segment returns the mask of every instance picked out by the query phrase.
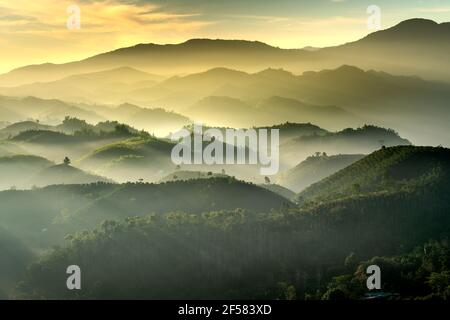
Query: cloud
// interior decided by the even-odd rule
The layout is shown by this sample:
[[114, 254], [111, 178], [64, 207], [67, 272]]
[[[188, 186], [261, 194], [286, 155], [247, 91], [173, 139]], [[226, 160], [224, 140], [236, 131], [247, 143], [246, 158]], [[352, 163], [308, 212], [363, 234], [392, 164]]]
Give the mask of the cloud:
[[417, 12], [426, 13], [449, 13], [450, 11], [450, 7], [436, 7], [432, 8], [417, 8], [416, 10]]
[[[100, 1], [48, 0], [42, 0], [31, 2], [27, 0], [4, 1], [0, 0], [0, 42], [2, 49], [0, 53], [0, 71], [5, 71], [25, 64], [47, 62], [63, 62], [87, 57], [94, 54], [144, 42], [173, 42], [184, 41], [197, 31], [214, 23], [213, 21], [204, 20], [199, 14], [194, 11], [190, 12], [176, 13], [163, 10], [158, 4], [147, 2], [136, 4], [132, 1], [114, 1], [110, 0]], [[81, 30], [67, 30], [67, 22], [69, 15], [66, 10], [72, 3], [78, 3], [81, 10]]]
[[37, 18], [28, 16], [13, 14], [0, 14], [0, 21], [6, 22], [5, 21], [9, 22], [16, 21], [36, 21], [36, 19]]
[[[179, 43], [191, 38], [201, 37], [258, 40], [273, 45], [290, 48], [307, 46], [327, 46], [355, 40], [367, 34], [366, 20], [367, 16], [364, 6], [356, 5], [356, 1], [338, 0], [279, 0], [275, 1], [253, 0], [43, 0], [36, 1], [21, 0], [0, 0], [0, 69], [8, 69], [21, 65], [40, 62], [61, 62], [84, 58], [94, 54], [140, 43]], [[390, 12], [395, 12], [395, 19], [385, 11], [383, 25], [397, 24], [399, 17], [406, 19], [418, 15], [417, 12], [427, 12], [434, 16], [449, 12], [450, 7], [440, 7], [428, 8], [425, 4], [417, 5], [423, 8], [401, 6], [385, 0], [380, 0], [380, 5], [393, 7]], [[66, 26], [68, 17], [66, 10], [70, 4], [78, 4], [81, 10], [81, 30], [68, 30]]]
[[[106, 0], [102, 1], [86, 0], [78, 2], [81, 12], [82, 25], [87, 29], [83, 32], [95, 32], [109, 30], [130, 30], [129, 28], [155, 25], [156, 24], [167, 24], [168, 28], [172, 27], [174, 23], [185, 24], [189, 31], [195, 24], [195, 18], [200, 16], [196, 12], [180, 14], [162, 11], [159, 5], [144, 1], [118, 1]], [[17, 0], [9, 4], [2, 12], [8, 12], [0, 14], [0, 27], [11, 26], [12, 22], [20, 22], [20, 32], [25, 31], [27, 25], [30, 32], [38, 32], [41, 30], [47, 32], [50, 28], [54, 31], [65, 31], [67, 17], [66, 8], [73, 2], [68, 0], [40, 0], [38, 5], [22, 0]], [[29, 24], [30, 20], [36, 22], [35, 24]], [[14, 32], [14, 30], [8, 29], [7, 32]], [[5, 29], [0, 29], [0, 32], [5, 32]], [[142, 32], [149, 31], [144, 28]]]

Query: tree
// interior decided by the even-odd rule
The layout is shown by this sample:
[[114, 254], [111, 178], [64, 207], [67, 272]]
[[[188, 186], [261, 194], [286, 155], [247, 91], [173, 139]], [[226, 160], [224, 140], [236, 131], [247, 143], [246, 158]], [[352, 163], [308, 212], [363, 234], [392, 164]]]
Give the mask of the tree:
[[125, 135], [129, 135], [130, 133], [130, 131], [128, 127], [126, 126], [128, 125], [123, 124], [119, 124], [115, 126], [115, 132], [119, 134]]
[[434, 272], [430, 275], [427, 282], [432, 289], [434, 293], [438, 295], [441, 299], [448, 300], [450, 297], [450, 271], [445, 271], [438, 273]]
[[353, 191], [358, 194], [361, 192], [361, 188], [360, 184], [356, 183], [351, 187], [353, 187]]
[[71, 160], [66, 156], [63, 161], [64, 165], [70, 165], [71, 164]]
[[325, 300], [344, 300], [347, 298], [345, 292], [343, 291], [339, 288], [331, 288], [323, 295], [322, 299]]
[[287, 300], [295, 300], [297, 299], [297, 295], [295, 286], [284, 282], [283, 282], [279, 284], [279, 286], [281, 290], [281, 295], [282, 299]]

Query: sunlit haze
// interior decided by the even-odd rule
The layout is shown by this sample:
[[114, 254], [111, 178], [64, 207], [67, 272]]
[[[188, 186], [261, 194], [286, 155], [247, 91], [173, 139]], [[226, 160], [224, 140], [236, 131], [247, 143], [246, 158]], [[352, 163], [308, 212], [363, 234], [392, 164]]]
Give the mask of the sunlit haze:
[[[84, 58], [99, 53], [139, 43], [178, 43], [193, 38], [215, 38], [256, 40], [284, 48], [320, 47], [337, 45], [358, 39], [373, 31], [367, 28], [367, 8], [374, 1], [334, 0], [323, 0], [315, 1], [293, 0], [266, 1], [254, 0], [227, 1], [223, 0], [194, 0], [190, 1], [176, 0], [81, 0], [77, 1], [59, 0], [41, 0], [37, 1], [15, 0], [0, 0], [0, 72], [5, 72], [20, 66], [47, 62], [60, 63]], [[377, 2], [382, 14], [382, 27], [386, 28], [412, 17], [430, 18], [438, 22], [450, 20], [450, 2], [442, 0], [420, 1], [393, 1], [383, 0]], [[81, 30], [67, 30], [66, 23], [68, 18], [67, 7], [74, 4], [81, 8]]]

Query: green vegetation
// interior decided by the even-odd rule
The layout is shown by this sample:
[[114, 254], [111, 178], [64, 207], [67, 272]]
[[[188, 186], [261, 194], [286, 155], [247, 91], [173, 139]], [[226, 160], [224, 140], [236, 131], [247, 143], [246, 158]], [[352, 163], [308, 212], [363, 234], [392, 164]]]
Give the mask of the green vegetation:
[[[450, 248], [447, 239], [440, 241], [430, 241], [416, 248], [410, 252], [395, 256], [389, 256], [375, 257], [367, 261], [356, 263], [347, 264], [347, 268], [351, 273], [336, 276], [329, 282], [323, 295], [323, 299], [332, 300], [337, 298], [331, 294], [339, 290], [342, 299], [357, 299], [365, 294], [365, 298], [369, 298], [375, 296], [382, 296], [388, 299], [398, 299], [401, 297], [405, 299], [428, 300], [450, 300]], [[383, 271], [382, 287], [384, 291], [372, 295], [366, 294], [365, 284], [367, 277], [365, 271], [369, 265], [378, 265]]]
[[105, 219], [120, 219], [131, 216], [144, 215], [151, 213], [161, 214], [175, 211], [191, 213], [199, 213], [217, 210], [230, 210], [242, 208], [252, 212], [265, 212], [293, 206], [290, 201], [276, 194], [251, 184], [241, 182], [231, 178], [217, 178], [170, 182], [159, 184], [150, 184], [138, 182], [119, 185], [102, 182], [101, 178], [81, 175], [77, 169], [66, 165], [59, 165], [48, 169], [50, 173], [45, 174], [46, 179], [51, 179], [51, 173], [57, 171], [58, 177], [75, 173], [75, 178], [93, 179], [100, 182], [92, 184], [54, 185], [39, 189], [20, 191], [11, 190], [0, 192], [0, 226], [6, 226], [20, 236], [22, 240], [35, 249], [42, 249], [52, 244], [60, 243], [66, 233], [92, 228]]
[[51, 166], [44, 169], [36, 174], [30, 181], [31, 185], [39, 187], [43, 186], [59, 184], [85, 184], [97, 182], [110, 182], [112, 181], [103, 177], [87, 173], [77, 168], [70, 166], [70, 159], [66, 157], [64, 160], [63, 164]]
[[24, 277], [26, 271], [26, 267], [36, 258], [32, 252], [14, 235], [3, 227], [0, 226], [0, 285], [0, 299], [7, 299], [7, 293], [14, 289], [17, 281]]
[[331, 155], [344, 154], [368, 154], [383, 147], [402, 145], [411, 145], [409, 141], [401, 137], [394, 130], [370, 125], [366, 125], [356, 129], [348, 128], [337, 132], [315, 133], [293, 137], [280, 146], [281, 159], [283, 163], [287, 164], [287, 168], [289, 169], [299, 164], [299, 159], [304, 159], [318, 152]]
[[298, 195], [304, 200], [320, 200], [339, 198], [377, 192], [391, 192], [401, 190], [412, 190], [419, 186], [432, 186], [442, 184], [444, 189], [446, 180], [449, 177], [450, 153], [449, 149], [428, 147], [398, 146], [399, 147], [385, 148], [381, 149], [364, 158], [336, 173], [311, 186]]
[[[125, 139], [137, 135], [130, 130], [128, 126], [121, 124], [114, 124], [114, 130], [108, 131], [101, 131], [93, 130], [97, 127], [92, 127], [87, 126], [83, 128], [78, 128], [71, 134], [50, 130], [31, 130], [23, 131], [11, 138], [14, 141], [18, 141], [37, 144], [66, 144], [88, 142], [97, 140], [116, 139]], [[75, 129], [66, 123], [63, 123], [62, 129], [65, 131], [71, 131]], [[105, 127], [105, 124], [100, 123], [99, 127]], [[72, 122], [73, 118], [68, 120]]]
[[212, 177], [206, 180], [199, 179], [184, 181], [177, 181], [158, 184], [132, 183], [124, 184], [109, 194], [101, 197], [81, 207], [68, 216], [73, 221], [80, 222], [84, 225], [94, 226], [105, 219], [116, 219], [130, 216], [143, 215], [150, 213], [160, 213], [177, 211], [189, 213], [198, 213], [216, 210], [228, 210], [240, 208], [253, 212], [265, 212], [275, 209], [294, 206], [291, 202], [285, 198], [251, 184], [241, 182], [231, 178]]
[[294, 199], [295, 195], [296, 195], [295, 192], [289, 189], [284, 187], [277, 184], [273, 184], [269, 182], [267, 183], [258, 185], [261, 187], [271, 191], [284, 197], [291, 200]]
[[[164, 299], [183, 298], [286, 298], [286, 283], [300, 298], [318, 290], [326, 290], [325, 285], [335, 277], [345, 270], [344, 260], [353, 251], [359, 259], [367, 259], [375, 255], [397, 254], [438, 235], [445, 236], [449, 234], [448, 199], [436, 194], [434, 189], [424, 194], [399, 194], [344, 201], [308, 210], [283, 211], [258, 215], [241, 211], [218, 212], [200, 215], [180, 214], [152, 215], [140, 218], [129, 218], [121, 222], [106, 222], [93, 232], [81, 233], [68, 238], [69, 243], [65, 248], [56, 250], [31, 268], [26, 281], [19, 286], [19, 296], [38, 298], [160, 298]], [[85, 271], [84, 277], [86, 284], [83, 291], [75, 293], [65, 290], [64, 275], [57, 271], [75, 259]], [[433, 197], [433, 206], [428, 204]]]
[[359, 160], [365, 156], [363, 155], [333, 155], [329, 156], [325, 153], [316, 152], [318, 153], [309, 157], [293, 168], [281, 174], [278, 179], [278, 183], [296, 192], [299, 192], [311, 185]]
[[119, 142], [104, 146], [96, 150], [83, 161], [88, 161], [91, 159], [113, 159], [119, 156], [134, 155], [141, 156], [152, 155], [153, 152], [158, 152], [164, 155], [170, 154], [170, 150], [171, 151], [174, 144], [149, 136], [147, 137], [137, 137], [129, 139], [128, 140]]
[[[141, 183], [118, 186], [99, 184], [99, 192], [86, 208], [65, 211], [65, 218], [54, 227], [57, 231], [74, 229], [65, 246], [50, 251], [33, 264], [13, 295], [20, 298], [147, 298], [170, 299], [177, 298], [196, 299], [203, 298], [330, 299], [367, 298], [365, 267], [370, 264], [381, 265], [383, 272], [383, 291], [373, 294], [393, 299], [419, 298], [448, 299], [449, 246], [447, 242], [450, 235], [450, 197], [447, 192], [450, 178], [442, 164], [449, 159], [448, 149], [405, 146], [380, 150], [332, 176], [352, 173], [355, 166], [370, 162], [376, 156], [381, 166], [369, 165], [363, 172], [368, 176], [376, 176], [380, 169], [395, 168], [394, 172], [415, 182], [407, 187], [363, 193], [365, 184], [346, 196], [297, 208], [268, 191], [230, 179], [218, 178], [202, 179], [153, 185]], [[83, 271], [84, 287], [82, 291], [72, 292], [65, 289], [64, 267], [76, 260]], [[86, 221], [99, 226], [94, 230], [81, 232]], [[424, 178], [421, 166], [440, 173]], [[61, 185], [34, 192], [62, 192]], [[84, 186], [83, 197], [90, 194], [98, 187]], [[77, 186], [66, 186], [66, 191], [72, 190], [81, 195]], [[392, 156], [403, 161], [392, 161]]]
[[205, 172], [199, 171], [178, 170], [166, 176], [162, 179], [161, 178], [161, 182], [178, 181], [197, 179], [201, 179], [203, 178], [208, 179], [214, 177], [228, 177], [226, 174], [220, 173]]

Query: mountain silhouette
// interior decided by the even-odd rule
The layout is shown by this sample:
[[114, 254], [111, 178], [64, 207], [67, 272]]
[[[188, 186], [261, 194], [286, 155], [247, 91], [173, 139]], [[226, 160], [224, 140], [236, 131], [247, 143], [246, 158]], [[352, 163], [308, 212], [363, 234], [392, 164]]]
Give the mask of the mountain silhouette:
[[22, 67], [0, 76], [0, 86], [11, 86], [40, 81], [52, 81], [75, 74], [99, 71], [127, 66], [149, 72], [168, 75], [196, 72], [220, 66], [254, 72], [269, 67], [284, 68], [297, 73], [320, 68], [328, 68], [343, 64], [353, 64], [363, 68], [374, 68], [400, 74], [418, 74], [429, 77], [449, 80], [447, 55], [450, 44], [450, 30], [449, 23], [438, 24], [434, 21], [422, 19], [410, 19], [402, 22], [391, 28], [373, 33], [357, 41], [339, 46], [314, 50], [290, 49], [281, 49], [256, 41], [209, 39], [194, 39], [178, 44], [162, 45], [150, 43], [137, 45], [100, 54], [83, 60], [62, 64], [47, 63]]

